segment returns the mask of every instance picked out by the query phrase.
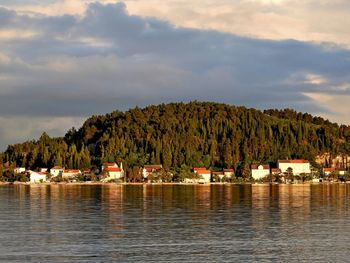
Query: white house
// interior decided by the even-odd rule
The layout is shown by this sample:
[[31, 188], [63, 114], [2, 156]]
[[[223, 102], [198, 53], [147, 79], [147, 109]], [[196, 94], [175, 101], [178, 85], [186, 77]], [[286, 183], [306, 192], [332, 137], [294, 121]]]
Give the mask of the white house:
[[347, 173], [346, 169], [340, 168], [339, 170], [338, 168], [339, 174], [340, 175], [345, 175]]
[[311, 172], [310, 164], [309, 161], [301, 159], [296, 159], [298, 160], [279, 160], [278, 163], [278, 168], [283, 172], [281, 173], [287, 172], [289, 168], [291, 168], [293, 172], [294, 175], [299, 175], [303, 173], [308, 174], [312, 173]]
[[198, 174], [200, 178], [199, 178], [198, 182], [201, 183], [210, 183], [211, 179], [211, 171], [210, 171], [205, 168], [194, 168], [194, 173]]
[[103, 171], [108, 168], [119, 168], [119, 166], [115, 163], [103, 163], [102, 166], [102, 171]]
[[251, 165], [251, 174], [254, 180], [258, 180], [267, 176], [270, 174], [270, 166], [268, 165]]
[[64, 169], [65, 168], [58, 166], [56, 166], [50, 169], [50, 174], [55, 177], [58, 176], [62, 176]]
[[323, 168], [323, 174], [326, 176], [328, 176], [336, 170], [333, 168]]
[[212, 172], [213, 177], [214, 176], [217, 176], [220, 180], [221, 181], [222, 181], [225, 175], [224, 176], [224, 172]]
[[81, 174], [81, 171], [79, 170], [63, 170], [62, 174], [62, 178], [71, 179], [80, 174]]
[[14, 169], [14, 173], [17, 174], [19, 174], [23, 172], [25, 172], [26, 169], [23, 167], [17, 167]]
[[40, 172], [46, 172], [44, 173], [48, 172], [48, 168], [40, 168]]
[[148, 178], [148, 176], [150, 173], [158, 171], [162, 169], [162, 165], [145, 165], [142, 170], [142, 175], [144, 179]]
[[30, 182], [33, 183], [37, 183], [46, 182], [47, 178], [47, 174], [44, 172], [36, 172], [30, 171]]
[[227, 178], [232, 178], [234, 175], [234, 170], [232, 169], [224, 169], [223, 172], [224, 172], [224, 176]]
[[124, 173], [123, 169], [119, 168], [118, 168], [110, 167], [112, 168], [107, 168], [103, 171], [105, 172], [107, 177], [103, 180], [106, 181], [116, 179], [120, 179], [124, 177]]

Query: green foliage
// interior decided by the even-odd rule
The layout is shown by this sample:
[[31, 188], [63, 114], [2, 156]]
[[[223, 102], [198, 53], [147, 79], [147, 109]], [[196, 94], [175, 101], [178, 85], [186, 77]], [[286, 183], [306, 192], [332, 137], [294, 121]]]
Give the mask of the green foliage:
[[[344, 125], [340, 126], [318, 117], [314, 117], [309, 114], [298, 113], [292, 110], [268, 110], [263, 113], [257, 110], [214, 103], [191, 102], [187, 104], [181, 103], [162, 104], [157, 106], [150, 106], [143, 109], [137, 108], [124, 112], [115, 111], [109, 114], [89, 118], [79, 130], [72, 129], [68, 131], [64, 138], [51, 138], [45, 133], [36, 141], [29, 141], [22, 144], [10, 145], [3, 155], [4, 162], [14, 163], [32, 169], [39, 167], [49, 167], [60, 165], [70, 168], [83, 168], [111, 161], [123, 162], [124, 169], [130, 171], [134, 168], [151, 163], [162, 163], [165, 170], [175, 169], [173, 180], [177, 180], [184, 175], [189, 173], [188, 169], [197, 166], [212, 167], [233, 168], [243, 180], [250, 180], [250, 172], [249, 167], [251, 163], [275, 163], [278, 159], [295, 158], [304, 158], [313, 162], [316, 155], [326, 152], [333, 154], [350, 153], [350, 127]], [[134, 171], [132, 176], [126, 179], [134, 182], [143, 180]], [[186, 169], [181, 166], [185, 165]]]

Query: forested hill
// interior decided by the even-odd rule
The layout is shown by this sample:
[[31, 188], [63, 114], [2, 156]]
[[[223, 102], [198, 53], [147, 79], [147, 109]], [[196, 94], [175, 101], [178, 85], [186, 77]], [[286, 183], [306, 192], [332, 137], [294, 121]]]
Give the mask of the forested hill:
[[314, 117], [309, 114], [298, 113], [289, 109], [280, 111], [276, 110], [268, 110], [263, 113], [258, 110], [213, 103], [192, 102], [187, 104], [179, 103], [165, 104], [143, 108], [135, 108], [125, 112], [116, 111], [102, 116], [93, 116], [87, 120], [79, 130], [72, 129], [68, 131], [64, 138], [50, 138], [45, 132], [38, 141], [32, 141], [10, 146], [3, 155], [3, 161], [12, 163], [29, 168], [44, 167], [51, 167], [55, 165], [61, 165], [72, 168], [81, 168], [100, 164], [106, 161], [123, 161], [124, 166], [131, 167], [140, 166], [148, 163], [153, 164], [162, 163], [166, 169], [175, 168], [185, 164], [191, 167], [198, 166], [232, 168], [243, 171], [252, 163], [274, 163], [281, 158], [303, 158], [313, 161], [316, 155], [326, 152], [337, 153], [350, 153], [350, 128], [346, 126], [340, 126], [318, 117]]

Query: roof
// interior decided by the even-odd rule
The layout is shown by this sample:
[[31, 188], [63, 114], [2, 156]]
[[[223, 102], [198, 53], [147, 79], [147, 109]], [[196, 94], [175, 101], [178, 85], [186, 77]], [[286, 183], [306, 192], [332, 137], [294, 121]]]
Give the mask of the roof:
[[37, 172], [37, 174], [44, 175], [48, 174], [45, 172]]
[[[257, 170], [258, 169], [260, 165], [255, 165], [251, 165], [251, 169], [253, 170]], [[267, 163], [267, 165], [261, 165], [263, 168], [263, 169], [267, 169], [265, 170], [270, 169], [270, 167]]]
[[322, 169], [326, 172], [332, 172], [336, 169], [332, 168], [324, 168]]
[[281, 169], [277, 168], [273, 168], [270, 170], [274, 173], [281, 172]]
[[201, 169], [196, 172], [200, 175], [207, 174], [211, 174], [211, 171], [204, 169], [206, 170], [203, 170]]
[[109, 167], [105, 169], [105, 171], [112, 172], [121, 172], [121, 169], [119, 168], [115, 168]]
[[212, 172], [212, 174], [217, 175], [224, 175], [224, 173], [222, 172]]
[[234, 172], [234, 169], [225, 169], [222, 171], [227, 172]]
[[194, 171], [207, 170], [207, 168], [203, 167], [197, 167], [193, 168]]
[[277, 162], [282, 163], [309, 163], [309, 162], [308, 160], [300, 159], [297, 159], [293, 160], [280, 160]]

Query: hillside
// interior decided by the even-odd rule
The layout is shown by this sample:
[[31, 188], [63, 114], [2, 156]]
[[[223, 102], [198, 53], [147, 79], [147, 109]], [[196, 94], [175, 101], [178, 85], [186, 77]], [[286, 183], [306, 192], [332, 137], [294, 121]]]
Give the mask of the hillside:
[[192, 102], [187, 104], [179, 103], [164, 104], [142, 108], [135, 108], [125, 112], [116, 111], [106, 115], [89, 117], [79, 130], [72, 129], [68, 131], [64, 138], [50, 138], [45, 132], [38, 141], [31, 141], [15, 145], [10, 145], [2, 155], [3, 161], [30, 168], [43, 167], [51, 167], [55, 165], [62, 165], [68, 167], [82, 168], [100, 164], [105, 161], [122, 161], [126, 167], [134, 167], [149, 163], [162, 163], [166, 169], [179, 167], [184, 164], [191, 166], [222, 167], [233, 168], [240, 172], [245, 173], [251, 163], [274, 163], [281, 158], [303, 158], [313, 161], [317, 155], [327, 152], [333, 154], [350, 153], [350, 128], [346, 126], [340, 126], [318, 117], [314, 117], [309, 114], [298, 113], [292, 110], [269, 110], [262, 112], [258, 110], [215, 103]]

